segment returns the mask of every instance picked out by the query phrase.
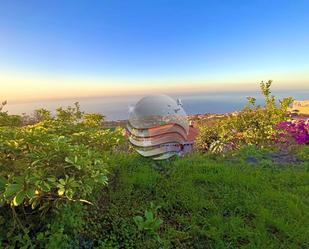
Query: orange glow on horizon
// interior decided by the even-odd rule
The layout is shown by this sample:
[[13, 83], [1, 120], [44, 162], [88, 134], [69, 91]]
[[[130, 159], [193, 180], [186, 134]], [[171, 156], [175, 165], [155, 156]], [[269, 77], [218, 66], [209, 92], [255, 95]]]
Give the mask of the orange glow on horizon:
[[121, 80], [85, 77], [49, 76], [37, 76], [29, 75], [17, 76], [13, 74], [8, 74], [0, 73], [0, 100], [9, 100], [10, 102], [29, 101], [52, 99], [60, 99], [82, 97], [117, 96], [154, 94], [157, 93], [194, 93], [198, 92], [247, 91], [254, 91], [259, 89], [259, 84], [260, 80], [274, 79], [273, 89], [278, 89], [287, 90], [308, 89], [309, 76], [304, 74], [278, 76], [270, 77], [270, 74], [266, 75], [254, 75], [257, 80], [252, 80], [253, 77], [237, 76], [233, 75], [220, 77], [218, 76], [203, 80], [191, 79], [178, 80], [174, 79], [140, 80]]

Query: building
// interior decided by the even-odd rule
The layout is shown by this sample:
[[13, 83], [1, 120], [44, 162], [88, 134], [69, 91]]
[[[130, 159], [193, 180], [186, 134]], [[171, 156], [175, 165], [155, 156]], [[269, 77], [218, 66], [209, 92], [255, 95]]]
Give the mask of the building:
[[198, 134], [198, 129], [194, 127], [192, 123], [189, 126], [188, 134], [182, 134], [184, 130], [182, 131], [183, 128], [175, 124], [171, 125], [163, 125], [159, 127], [150, 128], [150, 129], [139, 130], [139, 133], [137, 133], [128, 126], [126, 130], [126, 135], [131, 143], [135, 146], [138, 153], [144, 156], [149, 157], [155, 156], [161, 154], [168, 153], [172, 153], [182, 155], [187, 153], [193, 150], [194, 143], [196, 138]]
[[297, 100], [298, 101], [294, 101], [291, 108], [289, 108], [289, 110], [293, 115], [293, 119], [295, 116], [304, 115], [309, 116], [309, 100], [305, 100], [301, 101]]
[[196, 128], [192, 125], [190, 125], [189, 128], [188, 139], [187, 141], [183, 143], [184, 148], [183, 149], [184, 153], [185, 153], [189, 152], [193, 150], [194, 143], [196, 138], [198, 134], [198, 129]]
[[303, 101], [294, 101], [292, 105], [292, 108], [295, 109], [299, 108], [300, 107], [309, 107], [309, 100], [305, 100]]

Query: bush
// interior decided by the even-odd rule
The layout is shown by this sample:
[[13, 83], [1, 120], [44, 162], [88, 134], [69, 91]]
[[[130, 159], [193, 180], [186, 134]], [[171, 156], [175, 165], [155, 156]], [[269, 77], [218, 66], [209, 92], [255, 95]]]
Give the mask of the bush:
[[10, 115], [6, 112], [2, 111], [5, 106], [7, 103], [7, 101], [3, 101], [0, 106], [0, 127], [6, 126], [9, 127], [18, 127], [22, 125], [22, 118], [20, 116], [16, 115]]
[[[96, 191], [107, 184], [107, 158], [106, 153], [117, 149], [124, 140], [122, 131], [118, 129], [113, 131], [104, 129], [98, 124], [99, 116], [88, 115], [83, 119], [84, 115], [79, 109], [79, 105], [75, 104], [74, 108], [70, 107], [66, 109], [59, 108], [56, 116], [52, 118], [49, 112], [42, 109], [38, 112], [41, 121], [35, 124], [22, 127], [10, 127], [6, 126], [0, 127], [0, 200], [2, 217], [12, 222], [4, 225], [9, 228], [10, 232], [0, 238], [4, 247], [11, 245], [16, 247], [27, 246], [39, 243], [40, 239], [48, 240], [48, 243], [55, 243], [64, 239], [66, 233], [69, 226], [63, 218], [64, 223], [62, 227], [58, 222], [65, 209], [69, 210], [78, 203], [91, 204], [95, 199]], [[79, 220], [83, 212], [76, 212], [75, 208], [70, 215], [79, 215]], [[41, 238], [37, 238], [33, 233], [45, 235]], [[48, 248], [60, 248], [55, 245]], [[58, 240], [53, 237], [59, 235]], [[36, 215], [26, 215], [30, 213]]]
[[[276, 104], [276, 98], [270, 94], [270, 87], [273, 81], [264, 82], [262, 81], [260, 85], [262, 94], [263, 94], [265, 101], [264, 107], [256, 106], [254, 98], [248, 96], [248, 104], [244, 109], [235, 115], [227, 115], [225, 119], [218, 120], [214, 126], [210, 128], [205, 128], [203, 124], [200, 127], [200, 134], [197, 140], [197, 149], [204, 151], [209, 149], [212, 147], [217, 151], [227, 151], [232, 149], [239, 148], [242, 144], [251, 145], [253, 144], [262, 147], [271, 145], [273, 136], [276, 131], [274, 126], [278, 123], [287, 119], [287, 107], [292, 103], [292, 98], [285, 98], [279, 101], [279, 105]], [[217, 143], [213, 146], [211, 146], [212, 143]], [[218, 144], [222, 149], [218, 148]]]
[[219, 140], [220, 136], [219, 131], [219, 121], [211, 126], [203, 124], [198, 127], [199, 129], [199, 134], [196, 139], [195, 144], [196, 148], [197, 148], [202, 151], [208, 151], [212, 143]]
[[276, 143], [277, 146], [285, 148], [297, 144], [299, 145], [304, 144], [308, 144], [309, 142], [309, 124], [307, 123], [303, 120], [298, 120], [300, 121], [288, 121], [280, 122], [275, 126], [277, 131], [274, 135], [273, 138]]

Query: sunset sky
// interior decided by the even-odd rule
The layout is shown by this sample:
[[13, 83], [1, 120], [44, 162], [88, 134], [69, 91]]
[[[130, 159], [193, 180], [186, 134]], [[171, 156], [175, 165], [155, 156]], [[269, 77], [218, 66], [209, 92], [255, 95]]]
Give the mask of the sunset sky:
[[235, 0], [217, 1], [182, 1], [178, 0], [132, 1], [5, 1], [0, 1], [0, 101], [6, 99], [13, 101], [113, 95], [144, 94], [159, 92], [239, 91], [258, 88], [257, 83], [263, 80], [273, 79], [275, 89], [309, 89], [309, 1], [240, 1]]

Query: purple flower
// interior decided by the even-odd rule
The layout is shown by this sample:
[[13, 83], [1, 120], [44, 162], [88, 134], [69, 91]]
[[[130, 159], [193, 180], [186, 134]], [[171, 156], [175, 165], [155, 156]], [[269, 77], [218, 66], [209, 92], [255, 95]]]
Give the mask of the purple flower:
[[309, 124], [307, 123], [303, 120], [298, 120], [300, 121], [283, 121], [275, 125], [277, 132], [273, 137], [274, 141], [282, 144], [286, 144], [286, 145], [294, 143], [299, 144], [308, 144], [309, 142]]

